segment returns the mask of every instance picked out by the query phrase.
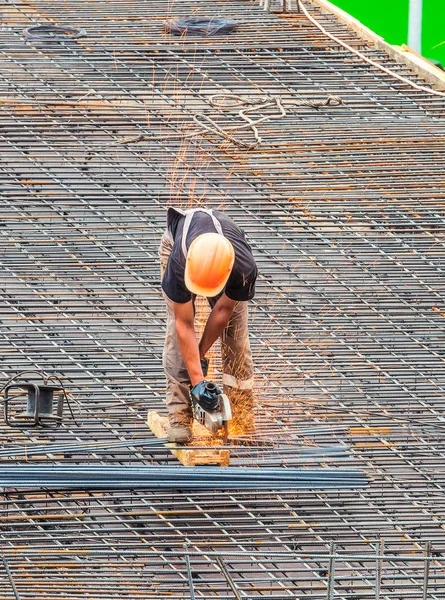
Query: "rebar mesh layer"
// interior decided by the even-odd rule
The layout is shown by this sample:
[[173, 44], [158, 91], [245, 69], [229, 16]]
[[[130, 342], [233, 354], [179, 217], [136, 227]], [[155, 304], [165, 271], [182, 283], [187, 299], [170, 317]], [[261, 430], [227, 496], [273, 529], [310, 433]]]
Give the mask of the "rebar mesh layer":
[[[174, 464], [175, 459], [163, 447], [144, 447], [146, 409], [163, 410], [162, 351], [165, 319], [158, 272], [157, 249], [169, 204], [224, 209], [246, 232], [260, 269], [256, 298], [251, 304], [251, 335], [256, 368], [258, 437], [276, 444], [233, 451], [233, 464], [352, 466], [365, 469], [373, 478], [369, 489], [298, 493], [101, 491], [78, 493], [5, 490], [0, 503], [0, 548], [7, 562], [0, 576], [0, 595], [13, 598], [12, 578], [21, 598], [192, 598], [236, 598], [229, 580], [243, 598], [443, 598], [445, 410], [444, 329], [444, 99], [410, 88], [330, 41], [301, 14], [268, 15], [252, 2], [119, 2], [57, 2], [8, 2], [4, 8], [0, 92], [1, 129], [0, 284], [0, 374], [4, 381], [20, 370], [36, 369], [60, 375], [71, 393], [76, 424], [66, 410], [62, 427], [54, 430], [0, 428], [3, 461], [71, 463]], [[236, 107], [221, 111], [211, 103], [215, 94], [277, 98], [282, 102], [340, 96], [341, 106], [298, 106], [257, 125], [262, 142], [250, 152], [217, 132], [201, 131], [195, 118], [209, 117], [224, 132], [243, 123]], [[240, 23], [237, 32], [223, 38], [174, 38], [162, 32], [164, 19], [191, 13], [232, 17]], [[392, 70], [422, 84], [416, 76], [308, 2], [309, 9], [331, 32]], [[64, 42], [24, 41], [23, 29], [39, 23], [86, 28], [87, 37]], [[235, 135], [246, 147], [256, 139], [247, 127]], [[97, 445], [96, 451], [69, 452], [70, 444]], [[25, 454], [32, 444], [43, 444], [44, 455]], [[58, 444], [58, 453], [50, 453], [47, 444]], [[183, 544], [190, 549], [190, 573]], [[214, 356], [215, 378], [219, 377], [219, 362]], [[318, 456], [301, 451], [316, 447]]]

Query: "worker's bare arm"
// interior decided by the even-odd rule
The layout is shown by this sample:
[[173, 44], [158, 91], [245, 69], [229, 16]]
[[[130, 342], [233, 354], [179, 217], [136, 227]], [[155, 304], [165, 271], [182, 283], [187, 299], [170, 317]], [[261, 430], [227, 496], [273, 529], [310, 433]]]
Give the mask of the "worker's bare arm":
[[173, 302], [173, 308], [175, 316], [175, 324], [181, 352], [185, 365], [189, 374], [190, 380], [193, 386], [204, 379], [200, 363], [199, 348], [194, 326], [194, 311], [192, 301], [181, 304]]
[[236, 302], [224, 294], [218, 299], [218, 300], [212, 310], [207, 321], [202, 337], [199, 343], [199, 354], [202, 359], [221, 334], [229, 322], [235, 308]]

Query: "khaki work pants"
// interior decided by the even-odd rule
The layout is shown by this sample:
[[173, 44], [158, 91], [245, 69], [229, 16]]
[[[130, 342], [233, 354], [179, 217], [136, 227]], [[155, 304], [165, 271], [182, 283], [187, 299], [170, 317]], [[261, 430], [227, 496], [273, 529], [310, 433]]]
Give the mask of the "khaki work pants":
[[[230, 321], [220, 337], [223, 374], [222, 378], [224, 391], [228, 396], [231, 403], [233, 416], [231, 430], [235, 433], [246, 433], [254, 429], [253, 414], [253, 364], [248, 332], [248, 302], [237, 302]], [[192, 412], [189, 391], [190, 379], [182, 357], [176, 331], [175, 318], [172, 301], [163, 293], [167, 310], [167, 318], [166, 335], [163, 356], [163, 365], [167, 380], [166, 403], [171, 425], [182, 424], [190, 424], [192, 417]], [[173, 240], [168, 229], [162, 236], [159, 252], [162, 279], [172, 248]], [[211, 309], [215, 305], [217, 298], [208, 298]], [[192, 296], [193, 304], [196, 296]]]

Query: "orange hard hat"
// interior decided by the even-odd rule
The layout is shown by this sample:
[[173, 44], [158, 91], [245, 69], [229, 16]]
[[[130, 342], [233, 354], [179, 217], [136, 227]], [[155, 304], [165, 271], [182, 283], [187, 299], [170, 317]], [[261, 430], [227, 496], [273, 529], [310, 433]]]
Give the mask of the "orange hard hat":
[[217, 233], [205, 233], [194, 239], [188, 250], [185, 271], [185, 283], [188, 290], [194, 294], [206, 297], [214, 297], [222, 291], [229, 277], [234, 263], [235, 255], [233, 247], [230, 241], [222, 235]]

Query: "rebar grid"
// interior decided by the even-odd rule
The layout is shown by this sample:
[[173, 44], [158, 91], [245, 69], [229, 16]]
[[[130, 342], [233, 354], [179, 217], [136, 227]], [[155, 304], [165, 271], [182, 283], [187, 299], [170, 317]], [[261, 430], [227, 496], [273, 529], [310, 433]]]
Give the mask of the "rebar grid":
[[[368, 490], [287, 493], [260, 492], [21, 492], [5, 489], [0, 504], [0, 548], [11, 571], [0, 576], [0, 594], [14, 598], [11, 578], [21, 598], [181, 598], [242, 597], [433, 599], [443, 598], [444, 509], [444, 333], [443, 100], [413, 89], [365, 64], [329, 40], [300, 14], [268, 15], [254, 2], [90, 2], [85, 22], [85, 2], [9, 2], [3, 13], [4, 48], [0, 70], [1, 150], [3, 159], [0, 216], [0, 374], [4, 381], [17, 371], [36, 368], [61, 375], [70, 391], [78, 428], [67, 413], [59, 430], [15, 430], [0, 426], [1, 459], [13, 463], [105, 464], [176, 463], [165, 448], [140, 445], [147, 438], [146, 409], [163, 410], [162, 358], [164, 319], [156, 251], [169, 205], [221, 207], [244, 228], [259, 264], [260, 276], [251, 312], [251, 334], [257, 372], [259, 438], [276, 445], [232, 449], [233, 465], [363, 467], [374, 479]], [[262, 144], [250, 153], [220, 137], [200, 132], [193, 117], [204, 113], [224, 128], [239, 124], [238, 109], [219, 111], [209, 103], [213, 94], [315, 99], [335, 95], [344, 100], [341, 106], [316, 109], [306, 106], [259, 125]], [[194, 11], [239, 19], [239, 30], [226, 38], [193, 39], [169, 37], [162, 32], [162, 20]], [[315, 17], [335, 35], [396, 72], [421, 83], [418, 78], [307, 2]], [[88, 36], [73, 42], [23, 42], [22, 29], [38, 22], [86, 28]], [[247, 145], [253, 141], [248, 129], [237, 134]], [[183, 544], [189, 545], [191, 582]]]
[[[63, 597], [80, 598], [83, 593], [120, 597], [135, 594], [145, 597], [163, 597], [173, 595], [187, 598], [191, 589], [196, 597], [232, 597], [227, 587], [229, 581], [234, 592], [245, 597], [258, 598], [267, 595], [276, 598], [285, 598], [297, 593], [316, 598], [326, 598], [326, 590], [339, 593], [344, 597], [375, 598], [376, 584], [384, 594], [392, 595], [396, 586], [408, 593], [425, 592], [432, 598], [439, 597], [444, 563], [430, 555], [383, 554], [384, 545], [378, 544], [375, 552], [367, 551], [359, 556], [337, 551], [335, 544], [331, 544], [330, 552], [317, 552], [310, 556], [296, 551], [277, 551], [272, 548], [267, 552], [247, 549], [243, 552], [233, 551], [226, 547], [215, 552], [196, 548], [192, 551], [186, 546], [186, 550], [143, 550], [138, 553], [134, 550], [120, 551], [107, 550], [78, 553], [74, 550], [62, 550], [57, 558], [50, 552], [41, 552], [38, 563], [30, 567], [25, 559], [33, 556], [26, 550], [21, 558], [8, 556], [8, 563], [18, 570], [27, 569], [28, 583], [34, 586], [35, 593], [47, 594], [54, 599], [61, 589]], [[426, 586], [424, 576], [427, 569], [433, 575]], [[326, 568], [330, 569], [326, 582]]]

